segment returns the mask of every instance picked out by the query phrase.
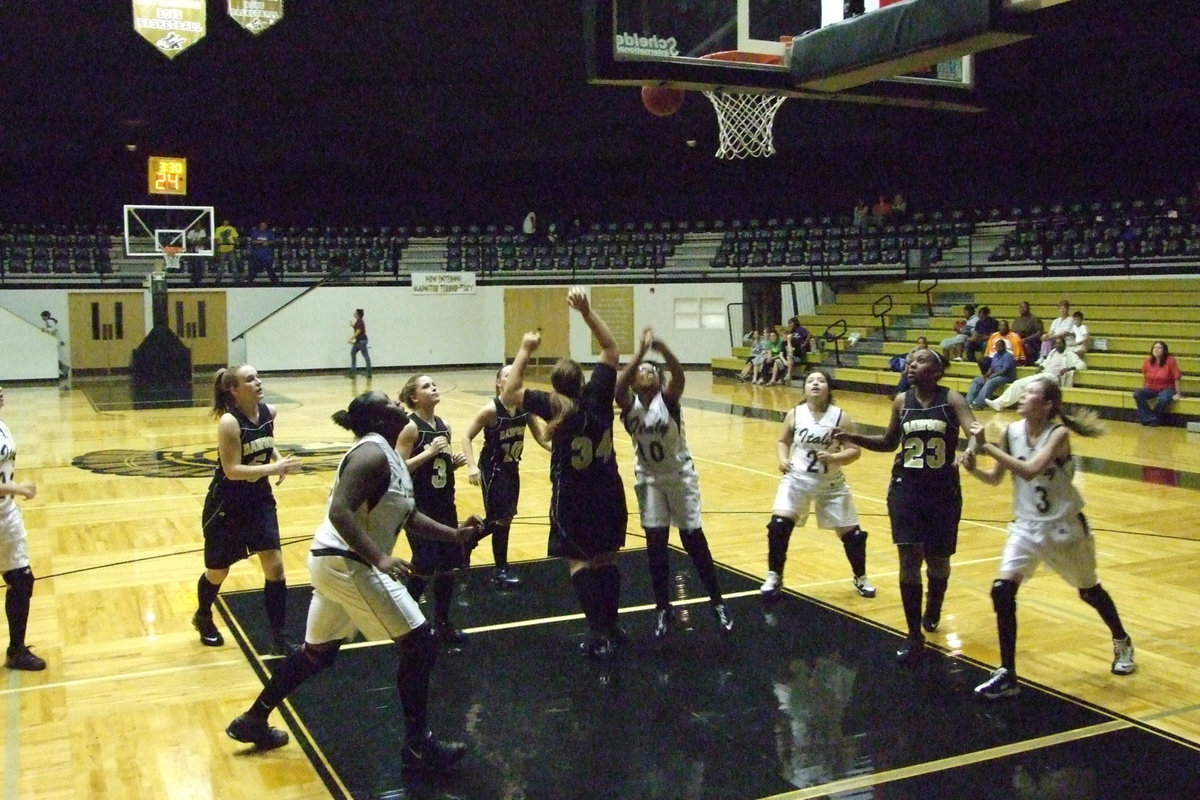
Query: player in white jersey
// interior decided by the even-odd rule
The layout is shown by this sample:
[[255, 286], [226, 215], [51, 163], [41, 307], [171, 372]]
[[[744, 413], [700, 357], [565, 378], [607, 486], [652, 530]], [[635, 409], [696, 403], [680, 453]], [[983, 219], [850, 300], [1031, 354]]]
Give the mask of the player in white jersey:
[[[636, 455], [635, 486], [642, 526], [646, 534], [648, 563], [656, 606], [654, 635], [658, 640], [665, 637], [671, 623], [670, 599], [669, 529], [672, 524], [679, 528], [681, 540], [707, 592], [720, 630], [725, 634], [732, 630], [732, 616], [723, 601], [713, 560], [703, 528], [698, 478], [682, 425], [680, 401], [685, 384], [685, 374], [681, 364], [665, 342], [655, 336], [651, 327], [645, 327], [634, 358], [619, 373], [614, 397], [621, 410], [621, 420], [634, 442]], [[650, 350], [658, 351], [666, 364], [670, 378], [665, 381], [659, 364], [644, 360]]]
[[[6, 653], [5, 666], [10, 669], [36, 671], [45, 670], [46, 662], [31, 652], [25, 642], [30, 606], [35, 580], [29, 561], [26, 532], [22, 514], [14, 498], [34, 499], [38, 490], [33, 482], [16, 482], [14, 474], [17, 449], [15, 440], [6, 424], [0, 421], [0, 571], [7, 587], [5, 610], [9, 632], [9, 643]], [[4, 392], [0, 386], [0, 410], [4, 405]]]
[[833, 439], [834, 429], [853, 431], [853, 423], [848, 414], [833, 404], [829, 376], [817, 369], [806, 376], [804, 386], [805, 401], [790, 410], [786, 416], [776, 445], [779, 471], [783, 473], [768, 526], [768, 573], [760, 591], [765, 601], [775, 600], [781, 595], [787, 550], [794, 527], [805, 523], [811, 506], [815, 505], [818, 527], [835, 530], [841, 540], [853, 574], [853, 586], [861, 597], [875, 597], [876, 589], [866, 577], [866, 543], [868, 534], [860, 528], [856, 507], [841, 468], [858, 459], [861, 451], [855, 444], [840, 444]]
[[406, 769], [446, 771], [465, 755], [465, 745], [440, 743], [427, 728], [429, 678], [437, 653], [433, 633], [403, 581], [411, 575], [411, 565], [391, 554], [400, 529], [436, 540], [464, 544], [479, 532], [482, 522], [473, 516], [464, 527], [450, 528], [416, 510], [413, 483], [403, 459], [395, 451], [396, 442], [409, 417], [381, 392], [366, 392], [332, 416], [335, 423], [354, 432], [358, 438], [338, 467], [325, 519], [316, 532], [308, 561], [314, 591], [309, 608], [304, 645], [275, 668], [270, 681], [247, 712], [236, 718], [225, 731], [232, 738], [267, 750], [287, 744], [288, 734], [267, 724], [268, 715], [299, 685], [332, 664], [342, 644], [358, 630], [369, 638], [392, 638], [398, 649], [397, 683], [407, 733], [400, 757]]
[[1007, 470], [1014, 474], [1014, 511], [999, 571], [991, 592], [997, 619], [1001, 665], [975, 692], [978, 697], [992, 700], [1019, 694], [1015, 661], [1016, 632], [1016, 594], [1021, 583], [1032, 577], [1042, 560], [1079, 591], [1080, 598], [1095, 608], [1108, 626], [1113, 640], [1114, 656], [1111, 672], [1126, 676], [1135, 670], [1133, 645], [1120, 620], [1116, 606], [1097, 578], [1095, 544], [1082, 511], [1084, 500], [1072, 482], [1074, 471], [1068, 432], [1094, 437], [1103, 431], [1093, 416], [1063, 412], [1061, 388], [1052, 380], [1040, 377], [1029, 385], [1018, 409], [1023, 420], [1009, 424], [999, 445], [987, 444], [984, 425], [973, 423], [970, 434], [978, 443], [978, 451], [992, 456], [996, 462], [988, 472], [977, 467], [971, 457], [964, 462], [972, 474], [989, 485], [997, 485]]

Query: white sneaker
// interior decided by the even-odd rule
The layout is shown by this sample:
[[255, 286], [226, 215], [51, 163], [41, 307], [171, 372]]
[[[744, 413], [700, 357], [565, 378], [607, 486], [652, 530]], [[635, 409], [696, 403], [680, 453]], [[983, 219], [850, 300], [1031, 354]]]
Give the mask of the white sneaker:
[[782, 587], [782, 578], [779, 573], [772, 571], [768, 571], [766, 578], [760, 589], [761, 594], [764, 600], [772, 600], [776, 599], [780, 596]]
[[853, 578], [853, 584], [855, 589], [859, 595], [865, 598], [874, 598], [876, 595], [876, 587], [870, 583], [865, 575], [859, 576]]
[[984, 402], [988, 407], [995, 411], [999, 411], [1003, 409], [998, 400], [992, 399], [985, 399]]
[[975, 697], [986, 700], [993, 700], [1014, 697], [1019, 694], [1020, 688], [1015, 678], [1003, 666], [992, 672], [987, 681], [974, 688]]
[[1112, 674], [1123, 675], [1131, 674], [1137, 669], [1134, 660], [1134, 648], [1130, 637], [1121, 640], [1113, 639], [1114, 658], [1111, 668]]

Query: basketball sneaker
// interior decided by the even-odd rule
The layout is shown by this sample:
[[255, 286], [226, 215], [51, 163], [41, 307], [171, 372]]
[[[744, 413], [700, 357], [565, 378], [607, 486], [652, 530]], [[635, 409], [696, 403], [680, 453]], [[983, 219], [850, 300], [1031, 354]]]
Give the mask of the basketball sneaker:
[[225, 731], [229, 737], [237, 741], [254, 745], [261, 750], [273, 749], [286, 745], [290, 739], [287, 732], [269, 725], [265, 718], [255, 717], [248, 714], [242, 714], [233, 720]]
[[895, 657], [898, 662], [907, 665], [914, 665], [920, 661], [923, 656], [925, 647], [925, 639], [923, 635], [918, 634], [914, 636], [907, 637], [903, 646], [896, 651]]
[[766, 578], [760, 589], [763, 600], [768, 601], [773, 601], [777, 599], [781, 596], [782, 586], [782, 577], [779, 573], [772, 571], [768, 571]]
[[423, 737], [406, 742], [401, 753], [402, 766], [406, 770], [412, 770], [434, 772], [445, 772], [450, 770], [465, 756], [467, 749], [465, 744], [453, 742], [443, 743], [438, 741], [431, 732], [427, 732]]
[[192, 625], [198, 632], [200, 636], [200, 640], [203, 645], [213, 647], [221, 646], [225, 643], [223, 637], [213, 621], [211, 614], [203, 614], [197, 610], [192, 619]]
[[874, 598], [877, 592], [876, 587], [864, 576], [857, 576], [853, 578], [853, 584], [855, 589], [859, 595], [865, 598]]
[[940, 614], [936, 615], [929, 611], [926, 611], [922, 618], [922, 626], [925, 631], [931, 633], [936, 632], [940, 624]]
[[656, 608], [654, 615], [654, 624], [653, 635], [655, 639], [661, 641], [667, 636], [671, 621], [671, 612], [669, 608]]
[[1113, 639], [1114, 658], [1111, 668], [1112, 674], [1123, 675], [1131, 674], [1137, 669], [1134, 660], [1134, 648], [1131, 639], [1128, 635], [1125, 639]]
[[501, 569], [496, 572], [492, 579], [493, 586], [499, 589], [514, 589], [520, 586], [522, 582], [520, 578], [510, 572], [506, 569]]
[[10, 646], [6, 653], [5, 666], [10, 669], [28, 671], [40, 671], [46, 668], [46, 661], [33, 654], [27, 646], [23, 645], [15, 648]]
[[985, 682], [975, 687], [974, 693], [977, 698], [988, 700], [994, 700], [1018, 696], [1020, 688], [1015, 677], [1003, 666], [993, 671]]
[[713, 611], [720, 631], [724, 634], [730, 634], [733, 628], [733, 620], [727, 606], [723, 603], [719, 603], [713, 606]]

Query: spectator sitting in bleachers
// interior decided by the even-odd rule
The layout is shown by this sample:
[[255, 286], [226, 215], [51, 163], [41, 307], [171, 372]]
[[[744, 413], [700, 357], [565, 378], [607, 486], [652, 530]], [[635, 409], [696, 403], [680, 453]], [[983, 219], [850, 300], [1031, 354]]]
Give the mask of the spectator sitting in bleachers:
[[758, 379], [753, 382], [765, 385], [772, 385], [776, 383], [782, 383], [782, 377], [787, 367], [784, 352], [784, 345], [776, 329], [772, 327], [768, 329], [766, 338], [767, 352], [763, 368]]
[[985, 349], [990, 336], [999, 330], [999, 325], [997, 320], [991, 316], [990, 306], [982, 306], [978, 312], [978, 319], [973, 332], [969, 337], [965, 345], [965, 358], [969, 361], [976, 361], [976, 353]]
[[998, 350], [998, 344], [1002, 341], [1007, 342], [1007, 349], [1012, 355], [1018, 365], [1024, 365], [1026, 358], [1021, 337], [1010, 329], [1007, 320], [1001, 319], [997, 322], [999, 329], [989, 337], [983, 356], [979, 363], [981, 374], [986, 373], [990, 364], [990, 360]]
[[1057, 305], [1059, 316], [1051, 323], [1049, 331], [1044, 334], [1038, 360], [1039, 365], [1050, 351], [1055, 341], [1072, 337], [1074, 322], [1070, 310], [1070, 302], [1063, 298]]
[[1042, 320], [1031, 312], [1029, 302], [1020, 302], [1018, 315], [1012, 320], [1011, 329], [1021, 337], [1024, 352], [1028, 355], [1040, 354], [1041, 342], [1041, 336], [1044, 331], [1044, 326]]
[[1016, 362], [1012, 354], [1008, 352], [1007, 343], [1003, 338], [997, 341], [997, 349], [991, 360], [987, 373], [975, 378], [968, 389], [966, 399], [970, 407], [974, 410], [981, 410], [985, 407], [984, 401], [1003, 385], [1016, 379]]
[[1069, 343], [1069, 349], [1081, 359], [1085, 358], [1090, 346], [1090, 342], [1088, 329], [1084, 321], [1084, 314], [1080, 311], [1075, 311], [1072, 315], [1073, 324], [1071, 341]]
[[737, 377], [738, 382], [744, 382], [750, 377], [756, 384], [759, 379], [761, 370], [766, 360], [767, 347], [764, 334], [752, 329], [742, 340], [751, 346], [751, 352], [742, 371]]
[[[1167, 408], [1174, 399], [1182, 398], [1181, 387], [1181, 372], [1175, 359], [1170, 353], [1167, 344], [1161, 340], [1153, 343], [1150, 355], [1142, 366], [1144, 386], [1133, 393], [1138, 413], [1138, 420], [1142, 425], [1153, 426], [1161, 424], [1164, 420]], [[1149, 405], [1152, 399], [1155, 403], [1153, 408]]]
[[963, 306], [964, 317], [956, 322], [954, 328], [955, 334], [942, 340], [940, 343], [943, 359], [947, 363], [951, 360], [962, 360], [963, 348], [973, 333], [978, 320], [974, 304], [967, 304]]
[[790, 381], [797, 366], [803, 367], [805, 355], [812, 350], [813, 340], [810, 331], [800, 323], [798, 317], [793, 317], [790, 321], [790, 325], [786, 340], [786, 351], [787, 367], [782, 382], [786, 384]]
[[1074, 372], [1086, 370], [1086, 365], [1080, 357], [1066, 348], [1065, 340], [1059, 340], [1053, 349], [1043, 361], [1041, 373], [1018, 379], [1013, 382], [996, 399], [984, 399], [985, 404], [992, 409], [997, 411], [1014, 404], [1019, 400], [1028, 385], [1039, 379], [1051, 380], [1062, 386], [1070, 386], [1073, 382]]

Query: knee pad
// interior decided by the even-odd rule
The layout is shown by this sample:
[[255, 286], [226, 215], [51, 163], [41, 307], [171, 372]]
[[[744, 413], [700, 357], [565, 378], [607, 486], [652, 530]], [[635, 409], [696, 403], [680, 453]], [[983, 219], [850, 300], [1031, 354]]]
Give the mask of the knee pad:
[[994, 609], [997, 614], [1015, 614], [1018, 585], [1015, 581], [998, 579], [992, 583], [991, 595]]
[[645, 528], [646, 537], [648, 546], [653, 546], [666, 547], [669, 539], [669, 527], [654, 527], [652, 528]]
[[865, 545], [868, 537], [868, 533], [857, 526], [855, 528], [841, 537], [842, 542], [847, 549], [860, 545]]
[[770, 520], [767, 526], [769, 540], [772, 539], [778, 539], [786, 542], [795, 526], [795, 522], [779, 515], [773, 515]]
[[29, 597], [32, 595], [35, 579], [30, 567], [26, 566], [3, 573], [3, 578], [13, 596], [20, 596]]

